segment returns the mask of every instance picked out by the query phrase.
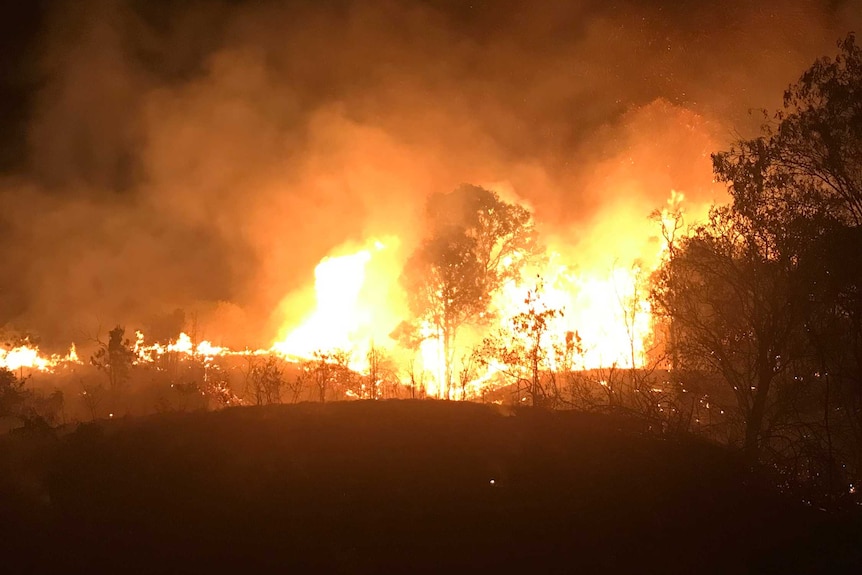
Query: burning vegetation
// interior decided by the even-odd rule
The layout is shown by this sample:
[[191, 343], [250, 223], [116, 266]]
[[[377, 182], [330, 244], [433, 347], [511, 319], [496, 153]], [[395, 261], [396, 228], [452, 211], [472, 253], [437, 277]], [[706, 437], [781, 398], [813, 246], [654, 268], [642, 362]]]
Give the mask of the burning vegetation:
[[[398, 247], [395, 238], [371, 239], [359, 250], [325, 257], [315, 268], [314, 306], [297, 325], [287, 324], [278, 331], [284, 333], [268, 348], [235, 350], [183, 333], [163, 342], [147, 342], [143, 331], [128, 337], [123, 326], [111, 330], [105, 342], [98, 335], [87, 342], [94, 349], [88, 363], [104, 374], [106, 388], [116, 391], [131, 386], [136, 372], [166, 372], [195, 365], [199, 373], [180, 376], [196, 379], [204, 396], [215, 388], [223, 404], [273, 403], [287, 400], [401, 397], [431, 397], [447, 399], [483, 399], [496, 391], [495, 402], [553, 406], [567, 405], [561, 385], [545, 388], [544, 379], [589, 370], [640, 369], [661, 354], [652, 344], [652, 327], [643, 259], [605, 271], [575, 271], [557, 250], [543, 244], [530, 210], [518, 203], [504, 201], [497, 192], [466, 184], [453, 191], [432, 195], [427, 204], [427, 235], [403, 262], [390, 253]], [[86, 373], [73, 343], [68, 355], [46, 356], [26, 338], [1, 352], [0, 365], [21, 375]], [[250, 388], [233, 394], [235, 371], [241, 371]], [[654, 252], [650, 265], [655, 266], [666, 249], [647, 244]], [[257, 379], [269, 380], [267, 393], [259, 394]], [[676, 210], [683, 196], [675, 193], [670, 203]], [[293, 387], [284, 399], [280, 387]]]
[[[99, 50], [98, 70], [114, 70], [106, 122], [85, 123], [105, 144], [136, 151], [116, 155], [67, 140], [51, 121], [68, 117], [47, 103], [32, 134], [34, 153], [63, 157], [25, 183], [13, 182], [20, 206], [10, 210], [9, 227], [22, 246], [10, 255], [25, 262], [29, 246], [42, 249], [18, 284], [10, 278], [0, 361], [0, 413], [11, 427], [37, 420], [56, 424], [168, 411], [213, 410], [243, 405], [401, 398], [456, 400], [632, 415], [654, 434], [698, 433], [774, 470], [783, 486], [823, 506], [857, 505], [862, 474], [862, 276], [862, 161], [862, 54], [852, 33], [839, 43], [838, 57], [818, 59], [785, 93], [782, 108], [728, 148], [709, 117], [661, 96], [621, 110], [599, 129], [551, 137], [558, 119], [544, 117], [544, 106], [491, 98], [486, 109], [482, 72], [460, 64], [486, 54], [478, 43], [459, 48], [454, 85], [410, 76], [411, 62], [394, 62], [385, 87], [368, 90], [346, 70], [318, 82], [306, 61], [277, 51], [282, 36], [260, 22], [289, 19], [271, 6], [247, 13], [250, 27], [271, 30], [258, 41], [208, 53], [202, 69], [177, 61], [176, 79], [157, 81], [155, 72]], [[92, 83], [83, 68], [50, 59], [61, 103], [74, 114]], [[125, 12], [108, 11], [79, 48], [89, 56], [100, 39], [116, 45]], [[520, 140], [521, 129], [499, 109], [533, 120], [550, 134], [538, 143]], [[536, 91], [559, 89], [578, 101], [592, 99], [542, 76]], [[350, 17], [387, 29], [386, 17], [359, 9]], [[244, 37], [243, 22], [223, 15], [226, 37]], [[74, 201], [53, 196], [59, 182], [75, 181]], [[583, 170], [560, 160], [579, 141]], [[368, 48], [375, 54], [401, 54], [385, 41]], [[24, 226], [28, 208], [41, 215], [36, 231]], [[111, 331], [94, 330], [93, 315], [110, 318]], [[352, 98], [335, 99], [341, 81], [356, 89]], [[68, 312], [60, 343], [48, 332]], [[335, 36], [342, 26], [321, 16], [320, 27]], [[349, 25], [351, 47], [369, 39]], [[429, 49], [450, 44], [449, 39], [424, 37]], [[106, 201], [93, 191], [102, 185], [118, 193]], [[530, 70], [533, 62], [510, 58], [513, 69]], [[128, 52], [160, 51], [143, 40]], [[60, 240], [82, 236], [75, 253]], [[280, 85], [292, 73], [304, 88]], [[296, 42], [316, 47], [305, 31]], [[124, 102], [137, 112], [125, 121]]]

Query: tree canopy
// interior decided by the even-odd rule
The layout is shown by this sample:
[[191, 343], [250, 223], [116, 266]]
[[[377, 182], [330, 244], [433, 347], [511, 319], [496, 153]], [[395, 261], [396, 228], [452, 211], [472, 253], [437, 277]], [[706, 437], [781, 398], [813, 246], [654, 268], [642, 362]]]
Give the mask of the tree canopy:
[[441, 341], [445, 366], [443, 393], [448, 396], [452, 380], [452, 367], [455, 339], [460, 328], [466, 324], [487, 322], [492, 312], [491, 297], [507, 281], [518, 277], [525, 263], [535, 253], [536, 243], [532, 214], [523, 206], [503, 201], [496, 192], [475, 185], [463, 185], [451, 192], [431, 195], [426, 206], [426, 235], [408, 261], [403, 272], [402, 281], [409, 296], [413, 331], [421, 332], [419, 337], [436, 337]]
[[[777, 465], [797, 466], [803, 458], [809, 463], [808, 478], [858, 474], [862, 441], [862, 347], [862, 277], [855, 266], [862, 250], [862, 81], [862, 52], [851, 33], [839, 43], [838, 57], [818, 59], [785, 93], [783, 108], [766, 123], [757, 137], [738, 141], [729, 150], [712, 155], [716, 180], [727, 183], [732, 204], [713, 208], [708, 221], [689, 230], [655, 274], [652, 295], [654, 311], [668, 323], [675, 370], [719, 375], [732, 393], [744, 431], [742, 442], [753, 460], [768, 454]], [[854, 472], [845, 471], [851, 460]], [[835, 471], [842, 460], [842, 472]], [[814, 463], [812, 453], [820, 454]]]

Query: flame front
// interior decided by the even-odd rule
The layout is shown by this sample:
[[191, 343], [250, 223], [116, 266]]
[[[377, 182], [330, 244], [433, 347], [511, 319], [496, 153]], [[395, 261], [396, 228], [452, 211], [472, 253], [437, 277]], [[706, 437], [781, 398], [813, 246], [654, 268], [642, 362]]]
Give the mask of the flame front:
[[209, 361], [218, 356], [243, 355], [263, 352], [234, 351], [222, 346], [218, 346], [205, 339], [194, 345], [191, 336], [184, 332], [180, 333], [177, 339], [164, 345], [157, 343], [147, 344], [143, 332], [137, 330], [135, 344], [132, 348], [136, 363], [143, 364], [155, 362], [158, 357], [172, 352], [180, 356], [201, 358], [205, 361]]
[[58, 366], [72, 364], [81, 364], [75, 344], [71, 344], [69, 351], [65, 356], [57, 355], [46, 355], [40, 352], [39, 347], [26, 340], [21, 344], [14, 346], [9, 349], [0, 349], [0, 367], [13, 371], [25, 369], [44, 372], [53, 372]]
[[[419, 376], [426, 394], [440, 396], [444, 387], [445, 360], [439, 335], [430, 324], [420, 329], [422, 340], [417, 351], [400, 349], [390, 335], [400, 322], [409, 316], [399, 278], [405, 260], [396, 237], [373, 238], [359, 246], [339, 248], [321, 260], [314, 272], [314, 309], [298, 322], [285, 322], [270, 349], [235, 351], [206, 340], [197, 341], [185, 332], [169, 343], [146, 343], [144, 334], [138, 330], [133, 347], [134, 363], [153, 364], [166, 353], [209, 362], [218, 356], [275, 354], [293, 362], [311, 359], [318, 353], [347, 353], [351, 370], [367, 372], [369, 350], [382, 350], [398, 359], [402, 383]], [[547, 369], [593, 369], [607, 367], [636, 368], [644, 366], [652, 333], [652, 321], [644, 279], [665, 254], [666, 245], [646, 247], [650, 253], [634, 256], [628, 265], [615, 265], [611, 268], [589, 267], [562, 249], [548, 249], [537, 265], [526, 268], [521, 277], [508, 282], [493, 296], [491, 306], [495, 323], [480, 330], [470, 329], [460, 337], [458, 354], [465, 358], [492, 329], [504, 329], [517, 316], [525, 312], [525, 304], [538, 279], [542, 286], [538, 302], [542, 309], [559, 311], [549, 318], [542, 340], [543, 356], [549, 358]], [[38, 347], [25, 341], [22, 345], [0, 350], [0, 366], [11, 370], [26, 369], [49, 372], [62, 364], [80, 364], [74, 344], [66, 356], [41, 354]], [[507, 367], [500, 358], [488, 358], [482, 370], [476, 370], [457, 374], [466, 396], [476, 395]], [[657, 221], [666, 228], [672, 225], [672, 213], [678, 209], [683, 196], [674, 192]], [[568, 358], [565, 367], [554, 358], [555, 351], [571, 345], [574, 337], [578, 341], [577, 354]]]
[[[589, 369], [612, 366], [625, 368], [642, 367], [651, 333], [651, 315], [642, 278], [650, 271], [637, 262], [605, 270], [575, 270], [559, 251], [549, 250], [542, 259], [545, 265], [526, 269], [521, 279], [508, 282], [492, 299], [494, 315], [502, 326], [523, 311], [525, 296], [534, 285], [537, 277], [543, 279], [542, 306], [562, 312], [550, 322], [545, 343], [549, 348], [562, 345], [576, 332], [583, 346], [568, 368]], [[358, 250], [324, 257], [315, 269], [315, 308], [300, 324], [281, 327], [282, 336], [272, 345], [272, 351], [293, 360], [309, 359], [316, 352], [348, 352], [351, 357], [350, 366], [361, 373], [367, 369], [366, 353], [374, 345], [403, 358], [411, 352], [399, 349], [387, 335], [408, 315], [401, 299], [386, 296], [400, 289], [398, 281], [403, 262], [392, 258], [391, 250], [381, 241], [371, 240]], [[410, 368], [402, 366], [401, 378], [405, 381], [419, 370], [425, 391], [432, 396], [440, 396], [445, 371], [442, 342], [433, 326], [425, 325], [419, 330], [422, 340]], [[471, 375], [468, 386], [475, 394], [504, 366], [491, 362], [485, 371]], [[460, 338], [461, 354], [466, 355], [469, 348], [482, 340], [478, 332]]]

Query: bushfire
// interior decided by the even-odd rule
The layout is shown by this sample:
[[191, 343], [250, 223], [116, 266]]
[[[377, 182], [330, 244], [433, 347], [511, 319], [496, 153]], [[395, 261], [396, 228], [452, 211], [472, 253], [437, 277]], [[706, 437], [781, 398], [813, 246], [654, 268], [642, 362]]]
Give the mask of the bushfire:
[[[610, 367], [641, 368], [657, 348], [653, 335], [653, 321], [647, 295], [647, 277], [662, 259], [667, 242], [643, 241], [639, 253], [615, 254], [610, 265], [586, 265], [562, 246], [549, 246], [517, 276], [504, 282], [491, 296], [491, 304], [482, 326], [465, 329], [449, 358], [461, 392], [444, 383], [446, 359], [440, 334], [430, 325], [424, 326], [414, 347], [404, 345], [393, 336], [408, 310], [399, 280], [404, 263], [397, 237], [374, 237], [359, 246], [344, 246], [322, 259], [314, 272], [315, 304], [299, 322], [285, 321], [270, 348], [234, 349], [182, 333], [167, 343], [148, 343], [145, 333], [137, 331], [131, 347], [133, 365], [155, 365], [166, 355], [209, 363], [223, 357], [272, 357], [294, 365], [315, 359], [338, 357], [355, 373], [368, 373], [376, 357], [383, 352], [398, 365], [396, 379], [403, 385], [414, 384], [419, 377], [427, 396], [469, 400], [502, 383], [502, 374], [513, 367], [499, 357], [476, 361], [490, 333], [516, 346], [531, 346], [534, 361], [546, 370], [593, 370]], [[21, 372], [50, 372], [81, 364], [74, 342], [66, 355], [41, 353], [39, 347], [26, 340], [0, 351], [0, 367]], [[636, 231], [646, 238], [658, 236], [654, 226], [664, 224], [684, 198], [674, 191], [665, 209], [652, 222], [646, 218]], [[511, 327], [530, 315], [541, 318], [541, 334]]]

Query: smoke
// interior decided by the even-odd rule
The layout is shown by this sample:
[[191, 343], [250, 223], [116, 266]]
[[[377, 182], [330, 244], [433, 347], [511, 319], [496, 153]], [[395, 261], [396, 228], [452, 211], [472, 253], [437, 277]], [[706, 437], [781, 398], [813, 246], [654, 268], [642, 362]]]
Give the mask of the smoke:
[[5, 265], [0, 273], [0, 322], [39, 333], [47, 344], [77, 340], [118, 323], [145, 328], [179, 308], [199, 319], [201, 335], [234, 346], [270, 344], [280, 324], [279, 302], [312, 284], [314, 264], [337, 246], [375, 236], [397, 236], [405, 258], [418, 236], [424, 200], [431, 191], [447, 191], [464, 182], [494, 187], [531, 205], [546, 234], [588, 265], [596, 258], [636, 257], [646, 238], [626, 231], [648, 229], [647, 214], [664, 204], [672, 189], [683, 191], [696, 206], [724, 198], [712, 179], [709, 155], [756, 128], [761, 118], [751, 109], [778, 107], [782, 92], [816, 57], [835, 53], [835, 42], [861, 23], [862, 3], [853, 1], [675, 2], [544, 2], [540, 10], [527, 0], [481, 1], [292, 2], [161, 3], [132, 0], [78, 0], [50, 4], [25, 67], [39, 87], [29, 92], [23, 162], [0, 183], [0, 221]]

